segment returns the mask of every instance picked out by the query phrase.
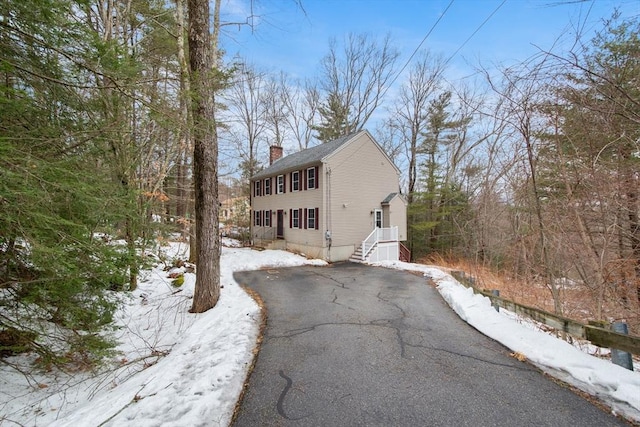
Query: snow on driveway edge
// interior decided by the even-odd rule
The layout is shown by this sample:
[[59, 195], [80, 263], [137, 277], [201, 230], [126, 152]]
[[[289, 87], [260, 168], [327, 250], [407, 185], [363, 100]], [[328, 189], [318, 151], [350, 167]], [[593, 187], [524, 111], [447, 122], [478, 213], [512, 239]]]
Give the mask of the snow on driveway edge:
[[449, 274], [437, 267], [391, 261], [372, 264], [383, 267], [420, 272], [434, 281], [441, 296], [462, 319], [485, 335], [499, 342], [514, 352], [522, 354], [533, 364], [548, 374], [598, 398], [611, 407], [614, 414], [618, 414], [640, 423], [640, 374], [585, 353], [568, 343], [541, 331], [537, 331], [520, 324], [497, 312], [491, 305], [490, 299], [474, 292], [461, 284]]

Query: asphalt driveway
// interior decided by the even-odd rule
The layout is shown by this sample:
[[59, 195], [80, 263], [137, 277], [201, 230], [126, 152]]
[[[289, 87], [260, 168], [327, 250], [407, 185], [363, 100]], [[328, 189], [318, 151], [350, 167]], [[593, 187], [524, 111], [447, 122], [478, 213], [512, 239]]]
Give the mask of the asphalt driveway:
[[510, 356], [506, 348], [481, 334], [461, 320], [423, 278], [406, 272], [349, 263], [324, 267], [298, 267], [236, 273], [234, 279], [261, 294], [267, 308], [268, 322], [262, 346], [234, 426], [599, 426], [626, 425], [574, 393], [544, 376], [535, 368]]

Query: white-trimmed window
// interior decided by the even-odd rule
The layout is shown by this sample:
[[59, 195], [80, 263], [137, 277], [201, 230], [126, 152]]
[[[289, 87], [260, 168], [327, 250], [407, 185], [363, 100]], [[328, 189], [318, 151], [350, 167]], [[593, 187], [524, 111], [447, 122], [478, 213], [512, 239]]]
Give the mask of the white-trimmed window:
[[285, 184], [284, 175], [278, 175], [277, 178], [277, 184], [276, 193], [279, 194], [283, 194], [285, 191]]
[[271, 177], [268, 178], [264, 180], [265, 195], [270, 195], [271, 193]]
[[254, 216], [255, 214], [255, 226], [261, 226], [262, 224], [262, 220], [261, 222], [262, 216], [262, 211], [255, 211]]
[[299, 191], [300, 189], [300, 171], [293, 171], [295, 172], [291, 172], [291, 190], [294, 191]]
[[265, 212], [264, 210], [264, 226], [267, 227], [271, 227], [271, 212], [270, 210], [266, 210]]
[[300, 228], [300, 215], [299, 217], [300, 210], [294, 208], [291, 212], [291, 228]]
[[315, 208], [311, 208], [307, 209], [307, 215], [306, 213], [307, 221], [306, 228], [311, 229], [317, 229], [317, 220], [316, 215], [317, 209]]
[[261, 181], [259, 180], [254, 182], [254, 195], [257, 196], [261, 196]]
[[309, 189], [315, 189], [316, 187], [316, 169], [317, 168], [313, 167], [307, 169], [307, 184], [306, 188]]

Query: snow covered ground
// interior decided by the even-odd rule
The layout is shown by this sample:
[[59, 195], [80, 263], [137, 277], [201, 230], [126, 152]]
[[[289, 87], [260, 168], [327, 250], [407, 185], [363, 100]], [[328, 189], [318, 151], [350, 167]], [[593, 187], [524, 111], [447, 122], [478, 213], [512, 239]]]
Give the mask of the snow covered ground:
[[460, 317], [479, 331], [504, 345], [513, 351], [516, 356], [522, 355], [530, 362], [549, 374], [566, 382], [604, 401], [612, 408], [612, 411], [640, 423], [640, 372], [631, 371], [589, 354], [574, 346], [545, 332], [538, 330], [536, 324], [503, 309], [498, 314], [492, 306], [489, 299], [481, 295], [473, 294], [473, 290], [465, 287], [447, 273], [436, 267], [398, 262], [382, 262], [375, 265], [403, 270], [416, 271], [433, 280], [444, 299]]
[[[195, 274], [184, 272], [185, 282], [180, 288], [173, 287], [163, 264], [145, 272], [137, 290], [123, 297], [117, 320], [118, 357], [100, 373], [68, 375], [57, 373], [36, 373], [30, 379], [0, 364], [0, 425], [57, 426], [171, 426], [228, 425], [253, 356], [260, 319], [259, 307], [232, 278], [234, 271], [308, 264], [324, 265], [324, 261], [312, 260], [282, 251], [257, 251], [246, 248], [224, 247], [221, 261], [221, 297], [216, 308], [202, 314], [188, 314], [195, 281]], [[629, 371], [582, 352], [565, 342], [530, 328], [505, 313], [497, 314], [488, 299], [472, 293], [439, 268], [397, 262], [380, 264], [386, 267], [421, 272], [435, 281], [442, 296], [462, 318], [487, 335], [499, 341], [546, 371], [608, 402], [615, 411], [640, 422], [640, 373]], [[164, 250], [166, 258], [187, 258], [188, 245], [173, 243]], [[15, 357], [13, 363], [28, 363], [27, 357]]]

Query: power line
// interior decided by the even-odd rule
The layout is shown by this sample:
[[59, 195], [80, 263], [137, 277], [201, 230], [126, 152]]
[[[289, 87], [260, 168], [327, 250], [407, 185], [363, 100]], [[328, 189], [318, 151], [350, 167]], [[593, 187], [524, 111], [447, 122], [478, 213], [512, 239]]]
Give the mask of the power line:
[[406, 68], [417, 53], [426, 40], [447, 12], [455, 0], [451, 0], [445, 9], [436, 21], [432, 26], [419, 44], [414, 50], [408, 59], [403, 66], [398, 72], [387, 88], [393, 85], [397, 79], [400, 75]]
[[494, 10], [478, 27], [458, 48], [447, 60], [445, 63], [445, 65], [449, 63], [457, 54], [478, 32], [498, 11], [506, 2], [508, 0], [503, 0]]
[[[386, 88], [382, 96], [386, 94], [387, 90], [391, 87], [406, 68], [435, 28], [445, 15], [455, 1], [451, 0], [443, 12], [432, 26], [419, 44], [414, 50], [403, 66], [398, 72], [391, 82]], [[449, 63], [460, 51], [482, 28], [498, 11], [506, 2], [508, 0], [503, 0], [492, 12], [474, 31], [456, 50], [445, 62], [445, 65]]]

